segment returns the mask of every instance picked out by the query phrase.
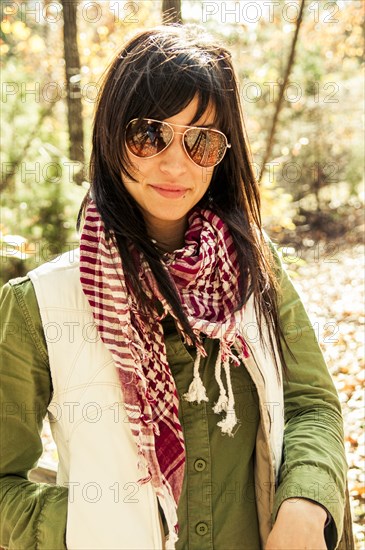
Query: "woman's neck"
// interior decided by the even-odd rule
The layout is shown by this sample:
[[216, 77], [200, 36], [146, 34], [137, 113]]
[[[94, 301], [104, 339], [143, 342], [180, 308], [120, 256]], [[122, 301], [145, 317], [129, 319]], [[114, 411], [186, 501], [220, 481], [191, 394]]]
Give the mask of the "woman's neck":
[[146, 220], [147, 229], [150, 238], [154, 240], [159, 248], [165, 252], [171, 252], [184, 246], [184, 237], [187, 226], [187, 217], [177, 220]]

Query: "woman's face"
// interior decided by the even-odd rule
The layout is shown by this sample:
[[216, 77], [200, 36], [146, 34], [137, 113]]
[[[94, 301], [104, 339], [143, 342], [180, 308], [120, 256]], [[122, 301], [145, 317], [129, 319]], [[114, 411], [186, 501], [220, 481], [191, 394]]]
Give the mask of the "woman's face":
[[[161, 239], [161, 233], [167, 236], [169, 231], [183, 232], [186, 228], [187, 214], [199, 201], [208, 189], [213, 173], [214, 168], [203, 168], [194, 164], [184, 151], [182, 143], [182, 134], [175, 134], [173, 140], [169, 147], [155, 157], [141, 159], [127, 153], [133, 168], [131, 172], [137, 181], [123, 179], [126, 189], [139, 205], [145, 220], [150, 236], [156, 238], [156, 232]], [[174, 124], [188, 125], [196, 113], [198, 100], [194, 98], [185, 109], [164, 121]], [[201, 118], [194, 123], [195, 126], [203, 126], [214, 125], [214, 109], [208, 109]], [[174, 126], [174, 130], [180, 132], [185, 130]]]

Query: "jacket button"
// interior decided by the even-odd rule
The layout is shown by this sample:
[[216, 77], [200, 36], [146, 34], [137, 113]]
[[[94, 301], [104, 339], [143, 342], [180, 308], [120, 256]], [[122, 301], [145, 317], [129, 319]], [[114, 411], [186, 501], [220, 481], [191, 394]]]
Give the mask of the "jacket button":
[[209, 531], [208, 526], [207, 524], [203, 522], [199, 522], [196, 526], [196, 533], [201, 536], [205, 535]]
[[200, 472], [205, 470], [206, 466], [206, 461], [202, 459], [197, 459], [194, 464], [194, 467], [196, 471]]

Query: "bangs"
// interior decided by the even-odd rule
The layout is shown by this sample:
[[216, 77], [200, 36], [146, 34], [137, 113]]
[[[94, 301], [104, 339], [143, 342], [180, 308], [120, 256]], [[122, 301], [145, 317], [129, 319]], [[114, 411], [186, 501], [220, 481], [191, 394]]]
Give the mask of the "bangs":
[[[216, 60], [208, 57], [206, 52], [197, 50], [194, 54], [190, 52], [181, 52], [169, 57], [165, 52], [157, 52], [153, 55], [149, 52], [150, 57], [136, 81], [133, 109], [130, 112], [130, 118], [153, 118], [163, 120], [171, 117], [182, 111], [196, 96], [198, 99], [197, 111], [188, 125], [192, 125], [212, 106], [215, 110], [215, 124], [221, 126], [223, 121], [221, 116], [224, 96], [227, 91], [221, 71], [217, 66]], [[224, 128], [219, 128], [224, 132]]]

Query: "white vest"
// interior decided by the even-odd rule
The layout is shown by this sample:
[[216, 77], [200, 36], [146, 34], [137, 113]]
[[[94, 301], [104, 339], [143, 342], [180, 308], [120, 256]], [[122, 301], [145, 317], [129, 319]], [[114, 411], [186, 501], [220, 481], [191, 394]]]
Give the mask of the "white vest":
[[[59, 454], [58, 484], [69, 488], [66, 542], [68, 550], [133, 550], [160, 550], [164, 547], [156, 495], [151, 482], [138, 486], [138, 481], [148, 473], [137, 468], [138, 458], [137, 450], [124, 409], [122, 392], [111, 354], [101, 340], [96, 328], [88, 301], [83, 292], [79, 278], [79, 248], [42, 265], [29, 273], [37, 298], [48, 349], [50, 368], [54, 392], [48, 410], [53, 435]], [[250, 350], [250, 355], [245, 364], [258, 390], [261, 418], [256, 441], [255, 482], [261, 539], [263, 545], [271, 528], [271, 516], [276, 480], [281, 460], [284, 421], [282, 382], [278, 383], [272, 355], [262, 347], [257, 336], [257, 323], [251, 298], [246, 306], [245, 323], [242, 331]]]

